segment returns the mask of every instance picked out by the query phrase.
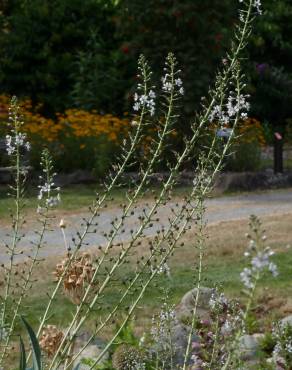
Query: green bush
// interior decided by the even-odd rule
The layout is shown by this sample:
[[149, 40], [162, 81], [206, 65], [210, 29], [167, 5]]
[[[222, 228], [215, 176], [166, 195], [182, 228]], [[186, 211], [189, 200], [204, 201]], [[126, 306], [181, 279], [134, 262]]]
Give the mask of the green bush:
[[[0, 83], [4, 92], [30, 97], [35, 101], [45, 103], [46, 113], [52, 114], [57, 111], [61, 111], [70, 104], [70, 92], [74, 84], [74, 75], [79, 72], [76, 63], [76, 57], [78, 53], [85, 50], [86, 44], [91, 32], [95, 32], [101, 40], [105, 40], [108, 45], [115, 48], [114, 39], [115, 28], [112, 18], [115, 7], [114, 3], [110, 1], [90, 0], [12, 0], [3, 4], [0, 22], [0, 27], [4, 32], [0, 32], [0, 46], [1, 50], [0, 63]], [[108, 57], [108, 50], [101, 50]]]
[[250, 143], [241, 143], [234, 145], [233, 149], [233, 153], [227, 158], [225, 169], [229, 171], [241, 172], [242, 171], [256, 171], [260, 169], [261, 165], [261, 148], [259, 144], [255, 142]]
[[[184, 67], [184, 76], [186, 95], [183, 103], [184, 111], [187, 115], [192, 115], [195, 108], [199, 105], [201, 97], [207, 92], [214, 72], [215, 67], [229, 45], [230, 37], [230, 27], [236, 14], [234, 7], [237, 3], [230, 0], [207, 0], [201, 1], [187, 0], [172, 2], [165, 0], [147, 0], [147, 7], [144, 0], [121, 0], [119, 4], [118, 30], [123, 36], [124, 43], [122, 49], [128, 57], [129, 63], [133, 63], [141, 52], [151, 58], [154, 74], [158, 77], [158, 72], [163, 63], [165, 56], [169, 51], [173, 52]], [[157, 77], [157, 83], [160, 83]]]
[[291, 63], [292, 53], [292, 26], [291, 22], [292, 10], [292, 4], [290, 0], [264, 0], [263, 5], [264, 14], [256, 20], [256, 24], [255, 31], [252, 36], [248, 49], [250, 60], [249, 64], [252, 76], [250, 88], [252, 96], [252, 111], [254, 115], [268, 121], [275, 131], [280, 130], [283, 134], [286, 119], [292, 117], [292, 67]]
[[86, 45], [85, 50], [80, 51], [76, 58], [74, 73], [71, 75], [74, 82], [71, 95], [73, 104], [77, 107], [87, 110], [97, 109], [114, 114], [119, 114], [124, 112], [125, 104], [125, 98], [122, 98], [131, 85], [131, 83], [126, 75], [129, 70], [127, 60], [124, 54], [118, 48], [118, 44], [113, 49], [113, 44], [101, 39], [100, 34], [92, 33]]

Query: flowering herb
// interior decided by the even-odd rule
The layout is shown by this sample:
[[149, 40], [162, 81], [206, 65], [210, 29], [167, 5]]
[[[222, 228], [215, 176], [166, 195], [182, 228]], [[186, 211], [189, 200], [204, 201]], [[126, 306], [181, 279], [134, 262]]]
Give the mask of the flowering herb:
[[261, 224], [258, 218], [254, 216], [251, 216], [250, 223], [253, 234], [253, 237], [248, 234], [249, 244], [244, 256], [250, 259], [250, 266], [244, 268], [240, 275], [241, 280], [247, 289], [254, 289], [258, 280], [263, 272], [267, 270], [271, 272], [275, 278], [278, 274], [278, 270], [276, 264], [269, 259], [275, 254], [269, 247], [264, 245], [266, 241], [266, 237], [261, 230]]

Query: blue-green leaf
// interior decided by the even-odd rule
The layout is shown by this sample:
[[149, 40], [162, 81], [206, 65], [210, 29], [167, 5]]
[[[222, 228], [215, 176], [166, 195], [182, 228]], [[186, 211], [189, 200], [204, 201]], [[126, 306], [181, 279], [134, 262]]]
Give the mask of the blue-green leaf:
[[42, 370], [41, 359], [41, 352], [39, 344], [36, 336], [33, 330], [26, 320], [21, 316], [21, 320], [22, 320], [26, 328], [30, 338], [32, 348], [33, 358], [33, 370]]
[[26, 370], [26, 358], [25, 347], [22, 339], [20, 336], [20, 359], [19, 370]]

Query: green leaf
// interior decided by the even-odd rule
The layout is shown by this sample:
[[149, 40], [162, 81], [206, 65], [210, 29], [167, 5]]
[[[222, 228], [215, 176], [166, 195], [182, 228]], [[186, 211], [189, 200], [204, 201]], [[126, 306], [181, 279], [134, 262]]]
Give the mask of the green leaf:
[[41, 352], [39, 344], [36, 336], [33, 330], [26, 320], [21, 316], [21, 319], [25, 326], [29, 335], [32, 347], [33, 357], [33, 370], [42, 370], [41, 359]]
[[26, 370], [26, 356], [24, 344], [22, 339], [20, 336], [20, 359], [19, 370]]

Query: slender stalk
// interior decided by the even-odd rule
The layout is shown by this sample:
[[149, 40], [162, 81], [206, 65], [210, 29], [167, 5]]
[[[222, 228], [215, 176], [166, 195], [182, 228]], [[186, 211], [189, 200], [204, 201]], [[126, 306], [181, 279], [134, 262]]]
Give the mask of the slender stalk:
[[204, 212], [204, 208], [202, 198], [199, 201], [199, 228], [197, 236], [198, 242], [197, 240], [197, 245], [199, 252], [198, 274], [197, 279], [197, 284], [196, 288], [197, 288], [194, 308], [192, 314], [192, 319], [190, 331], [188, 338], [187, 345], [184, 357], [183, 368], [181, 369], [185, 370], [187, 366], [188, 361], [191, 347], [191, 343], [194, 330], [197, 317], [196, 316], [199, 299], [202, 277], [202, 265], [203, 261], [204, 241], [204, 232], [205, 224], [203, 220]]
[[[173, 108], [173, 104], [175, 96], [174, 88], [172, 88], [169, 98], [168, 111], [167, 109], [166, 120], [162, 132], [159, 136], [159, 141], [154, 152], [141, 181], [140, 182], [133, 196], [130, 200], [127, 206], [123, 212], [123, 214], [119, 222], [115, 228], [108, 242], [99, 265], [101, 266], [109, 252], [110, 248], [114, 241], [114, 240], [123, 224], [125, 216], [127, 217], [138, 196], [141, 192], [149, 176], [152, 172], [153, 167], [160, 155], [172, 122]], [[95, 305], [98, 299], [110, 281], [116, 269], [121, 263], [128, 253], [128, 252], [141, 234], [157, 207], [161, 203], [162, 199], [161, 197], [156, 203], [152, 210], [151, 216], [147, 218], [147, 222], [143, 223], [136, 234], [132, 239], [130, 246], [123, 251], [116, 262], [113, 266], [100, 287], [98, 292], [94, 297], [91, 303], [87, 305], [87, 310], [76, 326], [76, 327], [72, 334], [71, 338], [74, 338], [77, 332], [86, 320], [88, 315]], [[94, 282], [99, 271], [97, 267], [90, 282], [84, 294], [81, 302], [78, 306], [75, 314], [64, 336], [59, 348], [61, 348], [67, 339], [67, 343], [62, 353], [64, 353], [68, 347], [70, 340], [68, 342], [67, 338], [69, 334], [79, 317], [79, 315], [85, 305], [93, 283]], [[171, 70], [170, 72], [172, 84], [174, 87], [174, 62], [172, 61], [170, 66]], [[52, 366], [60, 351], [57, 351], [51, 364]]]
[[[147, 112], [145, 106], [143, 106], [142, 109], [134, 136], [131, 141], [131, 145], [129, 150], [127, 151], [122, 163], [118, 168], [118, 170], [116, 174], [110, 183], [106, 186], [106, 190], [102, 196], [97, 200], [92, 212], [90, 219], [86, 222], [85, 227], [82, 233], [80, 234], [79, 241], [70, 257], [70, 260], [65, 269], [62, 275], [58, 281], [54, 290], [46, 307], [46, 309], [42, 317], [37, 333], [38, 338], [47, 320], [52, 304], [56, 297], [56, 296], [62, 285], [63, 280], [70, 266], [71, 262], [75, 257], [77, 253], [81, 247], [86, 236], [98, 213], [108, 196], [117, 184], [122, 175], [131, 159], [134, 152], [140, 140], [143, 127], [144, 118]], [[149, 78], [147, 70], [145, 64], [143, 64], [144, 90], [145, 94], [148, 90], [148, 82]]]
[[[21, 178], [21, 143], [18, 139], [20, 135], [22, 135], [20, 131], [22, 123], [19, 114], [19, 107], [16, 98], [12, 98], [10, 110], [9, 114], [12, 127], [12, 140], [15, 140], [14, 149], [11, 156], [15, 162], [15, 186], [13, 189], [15, 192], [14, 198], [15, 210], [12, 227], [13, 231], [12, 244], [8, 248], [10, 258], [8, 267], [4, 267], [6, 276], [5, 292], [4, 295], [1, 316], [1, 325], [4, 329], [9, 325], [7, 336], [3, 351], [1, 352], [0, 365], [1, 366], [7, 351], [11, 335], [11, 324], [8, 324], [8, 312], [7, 314], [9, 304], [12, 281], [13, 270], [15, 259], [17, 255], [17, 247], [21, 238], [19, 234], [21, 223], [22, 196], [23, 188], [23, 182]], [[14, 320], [12, 322], [14, 325]]]

